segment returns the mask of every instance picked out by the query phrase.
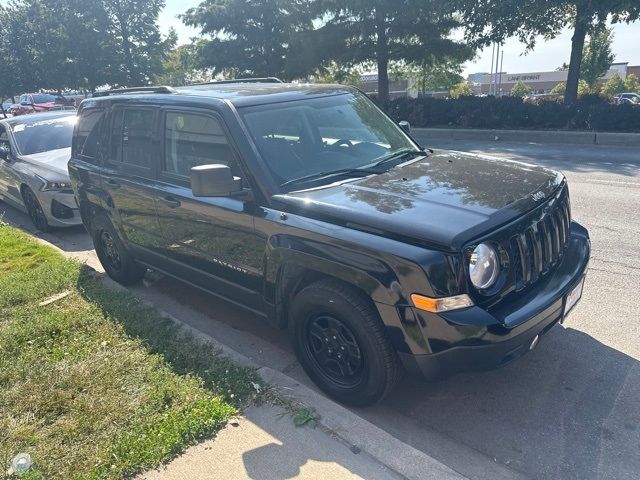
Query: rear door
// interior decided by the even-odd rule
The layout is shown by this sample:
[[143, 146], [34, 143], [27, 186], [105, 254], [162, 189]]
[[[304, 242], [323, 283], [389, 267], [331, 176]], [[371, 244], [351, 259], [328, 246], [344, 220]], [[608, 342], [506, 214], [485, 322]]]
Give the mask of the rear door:
[[109, 152], [102, 180], [102, 188], [106, 193], [116, 221], [116, 226], [128, 241], [137, 258], [148, 263], [155, 263], [164, 244], [157, 216], [154, 190], [159, 160], [158, 138], [157, 131], [158, 109], [153, 107], [115, 106], [110, 115], [110, 129]]
[[164, 253], [169, 260], [171, 271], [191, 282], [255, 310], [259, 311], [262, 307], [262, 265], [266, 241], [256, 235], [253, 222], [255, 207], [252, 201], [238, 197], [194, 197], [191, 190], [189, 178], [191, 168], [198, 165], [215, 164], [225, 164], [230, 166], [235, 176], [246, 178], [240, 166], [237, 156], [221, 119], [209, 110], [191, 109], [181, 110], [165, 109], [161, 116], [161, 129], [163, 133], [164, 156], [161, 166], [157, 191], [157, 203], [159, 219], [165, 239]]

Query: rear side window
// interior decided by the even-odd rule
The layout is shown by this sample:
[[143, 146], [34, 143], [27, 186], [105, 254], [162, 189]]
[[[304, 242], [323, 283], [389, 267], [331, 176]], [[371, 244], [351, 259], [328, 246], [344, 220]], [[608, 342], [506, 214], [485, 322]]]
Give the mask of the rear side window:
[[199, 165], [222, 164], [230, 166], [235, 174], [235, 162], [231, 148], [219, 120], [211, 116], [192, 113], [174, 112], [168, 112], [165, 117], [165, 151], [163, 171], [171, 175], [183, 177], [189, 177], [191, 168]]
[[104, 119], [104, 110], [100, 108], [89, 108], [81, 111], [73, 141], [73, 149], [74, 155], [90, 161], [96, 161], [99, 157]]
[[113, 118], [111, 136], [111, 160], [135, 167], [151, 168], [151, 161], [152, 138], [154, 127], [154, 120], [155, 112], [151, 109], [131, 109], [115, 110]]

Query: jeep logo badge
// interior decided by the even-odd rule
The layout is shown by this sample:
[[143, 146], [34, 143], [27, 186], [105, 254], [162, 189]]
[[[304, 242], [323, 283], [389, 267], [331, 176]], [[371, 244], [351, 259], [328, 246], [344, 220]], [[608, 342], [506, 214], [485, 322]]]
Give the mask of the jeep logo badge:
[[545, 199], [546, 197], [545, 193], [541, 191], [538, 191], [532, 195], [533, 199], [537, 202], [539, 202]]

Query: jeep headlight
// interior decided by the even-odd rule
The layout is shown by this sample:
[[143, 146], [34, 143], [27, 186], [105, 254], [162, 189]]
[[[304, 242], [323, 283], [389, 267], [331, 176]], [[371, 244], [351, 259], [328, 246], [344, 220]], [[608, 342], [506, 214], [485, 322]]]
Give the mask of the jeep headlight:
[[487, 289], [494, 285], [498, 278], [500, 271], [500, 265], [498, 255], [495, 249], [487, 243], [481, 243], [472, 252], [469, 262], [469, 273], [471, 281], [475, 288], [482, 290]]

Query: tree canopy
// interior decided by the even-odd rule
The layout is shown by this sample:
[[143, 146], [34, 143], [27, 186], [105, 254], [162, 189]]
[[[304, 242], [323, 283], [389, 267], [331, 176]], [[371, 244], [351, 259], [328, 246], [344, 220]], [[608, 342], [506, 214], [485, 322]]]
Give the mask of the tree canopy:
[[7, 96], [42, 89], [52, 90], [81, 89], [92, 91], [101, 85], [130, 86], [148, 84], [153, 76], [161, 71], [166, 53], [173, 45], [175, 38], [162, 39], [157, 23], [158, 15], [164, 4], [164, 0], [11, 0], [6, 6], [0, 6], [0, 57], [3, 67], [0, 71], [0, 94]]
[[613, 31], [609, 28], [602, 28], [591, 33], [587, 44], [584, 50], [581, 70], [580, 75], [580, 79], [585, 81], [592, 89], [598, 82], [608, 71], [615, 59], [615, 55], [612, 52]]
[[230, 70], [235, 76], [256, 77], [266, 77], [275, 76], [290, 79], [305, 75], [315, 67], [305, 61], [305, 50], [312, 50], [315, 46], [301, 44], [300, 33], [314, 29], [309, 7], [310, 0], [204, 0], [199, 6], [190, 9], [181, 17], [185, 24], [199, 28], [207, 38], [201, 41], [198, 46], [201, 68], [212, 68], [214, 74]]
[[530, 87], [525, 83], [521, 81], [518, 81], [513, 87], [511, 91], [511, 95], [515, 97], [518, 97], [523, 98], [531, 94], [531, 87]]
[[324, 20], [322, 25], [315, 33], [315, 44], [323, 46], [329, 59], [348, 64], [356, 64], [366, 62], [376, 62], [378, 72], [379, 100], [384, 103], [389, 97], [389, 65], [393, 62], [403, 62], [407, 64], [434, 64], [447, 60], [462, 62], [471, 58], [474, 52], [467, 45], [449, 38], [451, 31], [461, 25], [445, 2], [434, 0], [317, 0], [315, 6]]
[[546, 38], [554, 38], [569, 24], [573, 29], [571, 57], [565, 99], [565, 103], [573, 103], [577, 98], [582, 59], [586, 36], [599, 28], [610, 19], [612, 23], [636, 21], [640, 15], [640, 2], [636, 0], [458, 0], [452, 0], [462, 15], [468, 38], [478, 46], [486, 46], [495, 41], [501, 42], [510, 37], [519, 38], [529, 50], [534, 47], [539, 36]]

